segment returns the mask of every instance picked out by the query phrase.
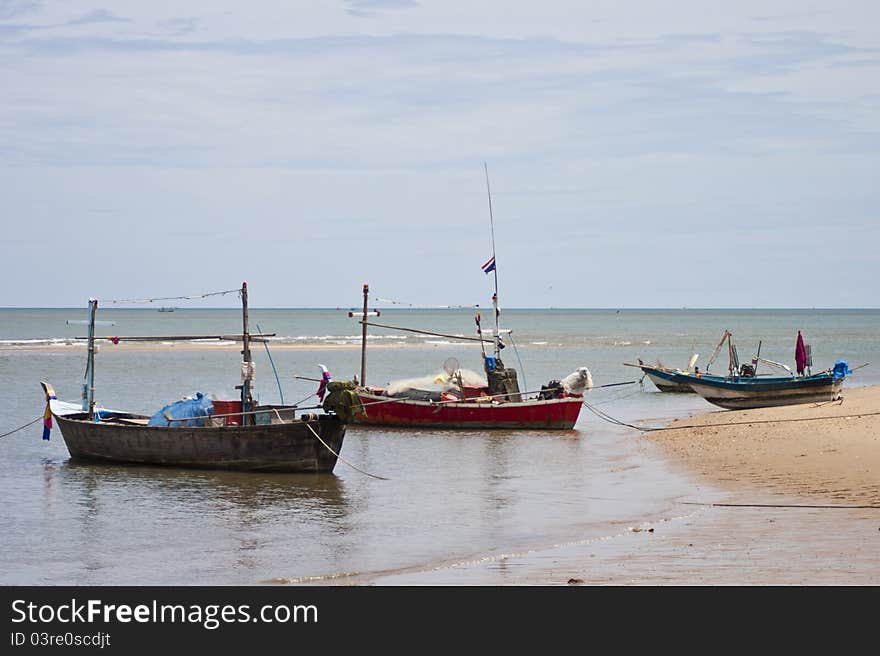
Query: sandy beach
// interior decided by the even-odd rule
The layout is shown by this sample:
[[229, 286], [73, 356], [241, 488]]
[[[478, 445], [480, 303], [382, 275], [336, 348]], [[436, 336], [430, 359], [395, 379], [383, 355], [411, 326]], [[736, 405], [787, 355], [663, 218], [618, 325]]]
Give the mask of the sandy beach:
[[880, 505], [880, 386], [845, 389], [841, 401], [736, 411], [713, 411], [673, 422], [668, 430], [652, 432], [648, 436], [685, 469], [698, 475], [715, 485], [738, 490], [759, 488], [774, 493], [789, 494], [849, 505]]
[[684, 476], [696, 480], [693, 497], [682, 498], [672, 513], [647, 517], [639, 524], [620, 525], [618, 532], [601, 537], [540, 546], [518, 553], [490, 554], [478, 561], [449, 564], [434, 569], [368, 578], [355, 583], [419, 585], [821, 585], [878, 585], [880, 575], [880, 386], [844, 389], [842, 402], [735, 411], [712, 410], [673, 422], [664, 430], [628, 435], [653, 456], [663, 458]]

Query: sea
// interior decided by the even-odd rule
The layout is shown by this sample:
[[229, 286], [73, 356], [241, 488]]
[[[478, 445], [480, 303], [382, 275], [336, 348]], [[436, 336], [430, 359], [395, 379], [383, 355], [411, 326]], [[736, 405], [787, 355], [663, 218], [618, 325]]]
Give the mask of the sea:
[[[506, 309], [502, 314], [504, 364], [517, 370], [521, 390], [532, 391], [585, 365], [595, 382], [573, 431], [441, 431], [349, 426], [335, 471], [319, 475], [260, 474], [82, 463], [71, 460], [57, 425], [44, 442], [41, 419], [45, 404], [39, 381], [50, 381], [61, 400], [79, 400], [85, 367], [86, 309], [0, 309], [0, 383], [4, 400], [0, 426], [0, 583], [10, 585], [105, 585], [418, 584], [425, 581], [500, 584], [516, 581], [516, 557], [550, 553], [561, 546], [598, 544], [646, 522], [673, 520], [693, 511], [681, 501], [708, 502], [723, 495], [670, 462], [639, 427], [658, 427], [690, 413], [721, 411], [695, 395], [661, 393], [628, 362], [684, 367], [694, 353], [701, 371], [727, 371], [727, 347], [709, 367], [709, 357], [726, 329], [731, 331], [742, 363], [756, 355], [793, 367], [797, 330], [811, 347], [814, 373], [845, 359], [853, 371], [843, 388], [880, 384], [880, 309]], [[170, 341], [162, 336], [240, 334], [241, 310], [176, 307], [173, 312], [142, 308], [99, 308], [98, 336], [155, 336], [135, 350], [102, 339], [96, 356], [95, 397], [100, 407], [152, 414], [170, 402], [201, 392], [217, 399], [235, 399], [240, 378], [240, 350], [216, 339]], [[262, 402], [313, 406], [322, 364], [336, 381], [362, 375], [361, 326], [348, 309], [250, 309], [250, 330], [274, 335], [252, 347], [256, 368], [255, 396]], [[369, 319], [372, 323], [431, 332], [435, 335], [369, 326], [363, 374], [366, 384], [381, 387], [395, 380], [438, 374], [449, 361], [478, 372], [481, 367], [480, 345], [454, 338], [475, 336], [474, 308], [432, 309], [392, 307]], [[484, 312], [483, 328], [492, 328], [495, 320]]]

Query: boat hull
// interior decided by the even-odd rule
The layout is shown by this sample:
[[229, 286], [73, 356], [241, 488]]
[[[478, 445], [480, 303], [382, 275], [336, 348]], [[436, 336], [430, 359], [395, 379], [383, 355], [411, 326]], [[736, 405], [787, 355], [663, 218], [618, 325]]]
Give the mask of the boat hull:
[[818, 375], [803, 378], [745, 379], [725, 379], [721, 381], [702, 381], [696, 377], [688, 376], [691, 388], [708, 402], [726, 409], [747, 409], [833, 401], [839, 399], [843, 382], [841, 378], [836, 379], [829, 375]]
[[[655, 367], [641, 366], [640, 368], [661, 392], [687, 393], [694, 393], [690, 383], [696, 377], [681, 371], [660, 369]], [[718, 380], [724, 380], [723, 376], [708, 375], [704, 375], [699, 379]]]
[[676, 374], [673, 372], [667, 372], [651, 368], [641, 368], [644, 373], [661, 392], [682, 393], [694, 393], [688, 382], [680, 382], [676, 380]]
[[242, 426], [170, 427], [120, 424], [116, 421], [89, 422], [85, 415], [54, 415], [72, 458], [79, 460], [224, 470], [274, 472], [332, 472], [338, 458], [317, 439], [311, 429], [338, 455], [342, 446], [347, 425], [332, 415], [321, 415], [308, 421], [295, 420], [287, 423]]
[[365, 412], [355, 416], [354, 424], [447, 429], [531, 429], [572, 430], [577, 420], [584, 400], [580, 397], [569, 397], [558, 399], [497, 403], [472, 401], [435, 403], [427, 401], [395, 400], [385, 396], [359, 393], [360, 400], [364, 404]]

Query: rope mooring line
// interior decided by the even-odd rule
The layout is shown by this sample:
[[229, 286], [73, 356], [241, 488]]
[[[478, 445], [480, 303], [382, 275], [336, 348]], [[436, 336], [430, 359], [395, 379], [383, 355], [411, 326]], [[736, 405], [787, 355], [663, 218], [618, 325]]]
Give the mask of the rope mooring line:
[[690, 425], [655, 427], [634, 425], [617, 419], [587, 403], [583, 401], [583, 405], [601, 419], [617, 425], [633, 428], [640, 431], [646, 432], [687, 429], [694, 428], [706, 428], [760, 424], [769, 424], [834, 419], [857, 418], [880, 415], [880, 412], [856, 413], [845, 415], [827, 415], [815, 417], [804, 417], [796, 418], [748, 420], [733, 422], [714, 423], [701, 425]]
[[236, 289], [182, 296], [162, 297], [145, 298], [135, 299], [114, 299], [102, 301], [103, 303], [118, 304], [122, 303], [139, 304], [151, 303], [156, 301], [177, 300], [194, 300], [217, 296], [225, 295], [233, 293], [241, 293], [242, 289]]
[[27, 423], [22, 426], [6, 433], [0, 435], [0, 438], [2, 438], [17, 432], [43, 419], [43, 414], [35, 419]]
[[381, 480], [390, 480], [390, 479], [367, 472], [359, 468], [346, 460], [332, 449], [311, 426], [307, 421], [306, 425], [324, 447], [326, 448], [335, 456], [340, 460], [357, 471], [371, 477]]
[[615, 418], [601, 410], [596, 409], [594, 406], [584, 401], [583, 406], [585, 407], [599, 418], [610, 423], [646, 432], [661, 430], [667, 430], [667, 427], [644, 427], [624, 422]]

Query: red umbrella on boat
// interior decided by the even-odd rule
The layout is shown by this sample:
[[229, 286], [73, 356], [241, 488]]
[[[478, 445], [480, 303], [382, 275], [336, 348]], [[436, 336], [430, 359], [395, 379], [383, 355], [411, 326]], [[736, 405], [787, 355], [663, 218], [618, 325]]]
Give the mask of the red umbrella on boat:
[[806, 361], [806, 351], [802, 334], [800, 330], [798, 332], [795, 353], [796, 368], [798, 375], [803, 375]]

